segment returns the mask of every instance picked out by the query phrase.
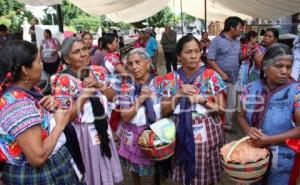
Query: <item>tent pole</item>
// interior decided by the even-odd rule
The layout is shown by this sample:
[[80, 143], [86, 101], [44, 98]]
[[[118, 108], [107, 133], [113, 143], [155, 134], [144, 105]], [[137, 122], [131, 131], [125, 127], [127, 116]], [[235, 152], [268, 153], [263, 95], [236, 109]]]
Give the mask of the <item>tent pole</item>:
[[173, 19], [174, 23], [173, 22], [174, 25], [174, 30], [176, 27], [176, 17], [175, 12], [176, 14], [175, 9], [175, 0], [173, 0], [173, 8], [174, 18], [173, 16], [174, 21]]
[[204, 4], [205, 16], [205, 33], [207, 30], [207, 0], [204, 0]]
[[61, 6], [59, 3], [58, 5], [56, 5], [57, 17], [59, 28], [59, 30], [62, 34], [64, 31], [63, 24], [63, 20]]
[[182, 4], [182, 0], [180, 0], [181, 16], [181, 25], [182, 37], [184, 33], [183, 32], [183, 17]]

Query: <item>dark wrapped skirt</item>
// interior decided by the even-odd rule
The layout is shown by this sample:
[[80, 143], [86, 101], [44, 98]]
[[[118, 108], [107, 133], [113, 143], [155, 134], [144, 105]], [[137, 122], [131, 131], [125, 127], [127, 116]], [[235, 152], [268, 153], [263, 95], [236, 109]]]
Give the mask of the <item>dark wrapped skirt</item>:
[[57, 152], [57, 153], [51, 156], [42, 167], [38, 168], [33, 167], [28, 163], [22, 166], [13, 165], [8, 163], [4, 164], [1, 180], [3, 184], [8, 185], [82, 185], [86, 183], [80, 182], [72, 166], [71, 161], [72, 157], [66, 147], [62, 146]]

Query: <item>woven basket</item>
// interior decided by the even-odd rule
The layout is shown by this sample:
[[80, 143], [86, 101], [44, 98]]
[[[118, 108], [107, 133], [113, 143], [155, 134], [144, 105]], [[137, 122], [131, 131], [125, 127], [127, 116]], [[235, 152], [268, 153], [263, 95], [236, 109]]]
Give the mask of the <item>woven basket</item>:
[[161, 161], [166, 159], [170, 157], [174, 154], [175, 148], [175, 140], [170, 143], [167, 144], [159, 147], [154, 147], [154, 143], [155, 133], [152, 131], [151, 131], [149, 139], [150, 146], [153, 146], [151, 147], [144, 147], [140, 145], [139, 147], [145, 154], [148, 158], [154, 161]]
[[221, 161], [223, 165], [224, 170], [228, 173], [231, 179], [236, 182], [244, 184], [250, 184], [258, 181], [262, 179], [268, 167], [270, 154], [269, 156], [269, 153], [266, 157], [259, 160], [255, 162], [251, 162], [244, 164], [234, 163], [229, 161], [232, 153], [238, 145], [244, 141], [245, 141], [250, 138], [248, 137], [244, 137], [235, 143], [225, 157], [221, 156]]
[[152, 160], [157, 161], [161, 161], [166, 159], [170, 157], [174, 154], [175, 148], [175, 141], [172, 142], [166, 145], [159, 147], [154, 147], [150, 148], [142, 147], [140, 145], [141, 150], [143, 150], [143, 151], [147, 157], [148, 157]]

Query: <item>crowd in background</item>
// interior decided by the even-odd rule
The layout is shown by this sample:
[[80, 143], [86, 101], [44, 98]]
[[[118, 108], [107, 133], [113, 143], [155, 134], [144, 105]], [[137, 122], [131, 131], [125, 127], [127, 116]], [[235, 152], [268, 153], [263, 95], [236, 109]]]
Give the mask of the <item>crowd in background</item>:
[[[257, 43], [257, 32], [251, 31], [242, 36], [244, 21], [237, 17], [228, 17], [225, 21], [223, 31], [213, 40], [208, 39], [208, 33], [204, 32], [200, 41], [190, 33], [177, 40], [177, 34], [167, 25], [160, 41], [166, 62], [167, 74], [157, 76], [158, 52], [158, 44], [153, 30], [140, 31], [133, 48], [122, 60], [119, 48], [124, 46], [124, 42], [117, 33], [104, 33], [98, 40], [98, 46], [93, 46], [93, 35], [88, 32], [67, 38], [61, 43], [46, 29], [40, 46], [36, 46], [34, 27], [38, 22], [34, 20], [30, 31], [32, 42], [13, 39], [4, 25], [0, 25], [0, 156], [2, 170], [1, 181], [5, 184], [64, 184], [111, 185], [123, 181], [122, 165], [131, 173], [135, 185], [142, 184], [140, 176], [153, 176], [153, 182], [160, 184], [160, 179], [169, 178], [182, 184], [207, 185], [216, 184], [221, 181], [221, 165], [219, 151], [224, 144], [225, 131], [231, 131], [234, 120], [233, 115], [238, 111], [238, 123], [255, 147], [268, 147], [272, 154], [272, 161], [266, 174], [259, 184], [280, 185], [287, 184], [293, 180], [291, 174], [298, 174], [296, 161], [300, 157], [286, 141], [300, 138], [300, 91], [299, 72], [300, 54], [299, 39], [295, 40], [293, 49], [279, 43], [279, 33], [274, 29], [267, 29], [262, 43]], [[176, 124], [176, 144], [174, 156], [159, 164], [152, 161], [139, 147], [138, 140], [141, 135], [149, 126], [163, 118], [168, 118]], [[45, 95], [38, 86], [42, 75], [45, 71], [50, 77], [50, 89]], [[162, 170], [165, 175], [158, 176]], [[177, 63], [182, 64], [179, 69]]]

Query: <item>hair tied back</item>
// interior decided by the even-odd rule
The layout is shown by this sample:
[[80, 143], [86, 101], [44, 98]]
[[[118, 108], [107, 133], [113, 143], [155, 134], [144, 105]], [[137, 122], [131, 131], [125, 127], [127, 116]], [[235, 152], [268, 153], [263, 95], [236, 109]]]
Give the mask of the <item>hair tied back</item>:
[[4, 88], [7, 84], [7, 83], [11, 81], [13, 76], [12, 73], [13, 72], [7, 72], [7, 74], [6, 74], [4, 79], [3, 80], [0, 85], [0, 94], [1, 94]]

